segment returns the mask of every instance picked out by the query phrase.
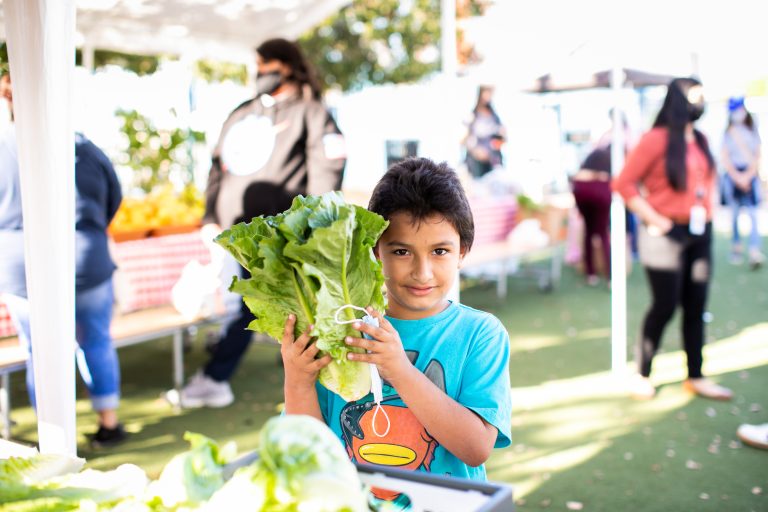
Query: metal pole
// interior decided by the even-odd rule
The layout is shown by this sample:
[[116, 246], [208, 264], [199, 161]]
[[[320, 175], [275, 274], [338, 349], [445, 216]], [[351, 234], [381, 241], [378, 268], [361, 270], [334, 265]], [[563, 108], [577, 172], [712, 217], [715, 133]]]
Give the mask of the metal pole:
[[455, 77], [458, 70], [457, 39], [456, 0], [441, 0], [441, 53], [442, 73], [447, 77]]
[[[441, 0], [441, 68], [444, 87], [453, 91], [454, 80], [456, 79], [458, 70], [457, 41], [456, 33], [457, 29], [456, 10], [456, 0]], [[448, 294], [448, 298], [453, 301], [458, 303], [460, 300], [460, 279], [458, 274]]]
[[[613, 375], [620, 374], [626, 369], [627, 351], [626, 347], [627, 337], [626, 253], [626, 224], [624, 203], [618, 194], [614, 194], [611, 206], [611, 274], [612, 278], [611, 289], [611, 367]], [[612, 71], [611, 80], [614, 101], [613, 114], [613, 130], [611, 148], [611, 168], [613, 176], [617, 176], [623, 167], [625, 147], [623, 119], [621, 107], [621, 96], [624, 79], [624, 72], [621, 67], [615, 66]]]

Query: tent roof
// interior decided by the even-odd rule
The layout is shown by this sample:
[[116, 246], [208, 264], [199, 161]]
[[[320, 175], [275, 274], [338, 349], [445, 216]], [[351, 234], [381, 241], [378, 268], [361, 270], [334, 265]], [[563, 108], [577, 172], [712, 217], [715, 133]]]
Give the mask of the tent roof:
[[[606, 88], [611, 87], [611, 69], [587, 74], [580, 77], [571, 77], [549, 73], [536, 78], [535, 85], [525, 91], [538, 93], [553, 92], [560, 92], [599, 88]], [[623, 68], [624, 86], [638, 88], [661, 85], [667, 85], [674, 77], [670, 75], [652, 73], [633, 69]]]
[[352, 0], [90, 0], [77, 0], [76, 26], [78, 35], [77, 45], [140, 54], [164, 53], [214, 57], [229, 61], [252, 62], [253, 49], [259, 42], [272, 37], [285, 37], [292, 40]]

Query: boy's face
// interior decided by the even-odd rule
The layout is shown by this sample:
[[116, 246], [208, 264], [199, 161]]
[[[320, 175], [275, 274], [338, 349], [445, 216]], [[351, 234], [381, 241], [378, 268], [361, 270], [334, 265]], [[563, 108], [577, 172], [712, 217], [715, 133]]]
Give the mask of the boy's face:
[[446, 298], [457, 276], [464, 254], [460, 247], [460, 237], [455, 228], [439, 214], [432, 215], [415, 224], [410, 213], [395, 213], [389, 218], [390, 225], [379, 240], [374, 253], [382, 262], [388, 301], [388, 314], [396, 318], [409, 320], [425, 318], [441, 312], [449, 304]]

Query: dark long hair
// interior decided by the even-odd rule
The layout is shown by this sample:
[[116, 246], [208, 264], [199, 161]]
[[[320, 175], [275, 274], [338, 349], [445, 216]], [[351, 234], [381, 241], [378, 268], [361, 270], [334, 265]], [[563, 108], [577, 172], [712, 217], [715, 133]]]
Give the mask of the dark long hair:
[[[478, 86], [478, 93], [476, 102], [474, 107], [473, 112], [476, 116], [479, 110], [483, 93], [488, 90], [493, 90], [493, 87], [485, 85]], [[490, 112], [492, 116], [496, 121], [498, 123], [500, 123], [500, 119], [493, 107], [490, 101], [485, 105]]]
[[[701, 82], [693, 77], [673, 79], [668, 86], [666, 97], [654, 123], [653, 127], [666, 127], [668, 131], [668, 142], [666, 158], [666, 174], [670, 184], [675, 190], [682, 191], [687, 188], [686, 171], [686, 154], [685, 127], [691, 120], [690, 115], [692, 106], [687, 97], [690, 89], [695, 86], [700, 86]], [[714, 172], [714, 161], [706, 137], [694, 128], [694, 134], [696, 143], [706, 156], [710, 167], [709, 171]]]
[[[751, 131], [756, 132], [754, 119], [749, 111], [747, 111], [744, 121], [744, 125]], [[726, 130], [732, 127], [734, 123], [731, 118], [731, 112], [729, 115], [728, 124]]]
[[264, 61], [268, 61], [277, 60], [289, 66], [292, 71], [288, 78], [301, 86], [306, 85], [310, 88], [312, 95], [315, 99], [320, 99], [322, 92], [320, 84], [315, 75], [314, 70], [305, 57], [298, 44], [281, 38], [275, 38], [264, 42], [256, 48], [256, 52], [261, 56]]

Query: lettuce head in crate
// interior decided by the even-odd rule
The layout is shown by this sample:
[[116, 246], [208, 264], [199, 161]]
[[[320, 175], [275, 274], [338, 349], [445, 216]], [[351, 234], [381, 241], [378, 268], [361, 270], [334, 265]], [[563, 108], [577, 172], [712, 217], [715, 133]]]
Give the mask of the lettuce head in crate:
[[338, 322], [357, 318], [354, 309], [342, 306], [372, 307], [383, 313], [386, 303], [382, 291], [384, 280], [380, 265], [373, 253], [373, 248], [388, 224], [384, 218], [359, 206], [346, 203], [339, 192], [331, 192], [320, 196], [296, 196], [290, 209], [278, 215], [256, 217], [251, 222], [237, 224], [217, 237], [216, 242], [226, 249], [252, 276], [247, 279], [234, 278], [230, 290], [243, 296], [244, 301], [256, 318], [248, 327], [281, 341], [288, 314], [296, 314], [295, 335], [304, 332], [310, 324], [315, 326], [312, 332], [321, 355], [330, 354], [332, 362], [320, 371], [319, 383], [348, 401], [358, 400], [372, 389], [368, 364], [348, 361], [348, 351], [363, 351], [344, 344], [345, 335], [360, 336], [350, 325]]

